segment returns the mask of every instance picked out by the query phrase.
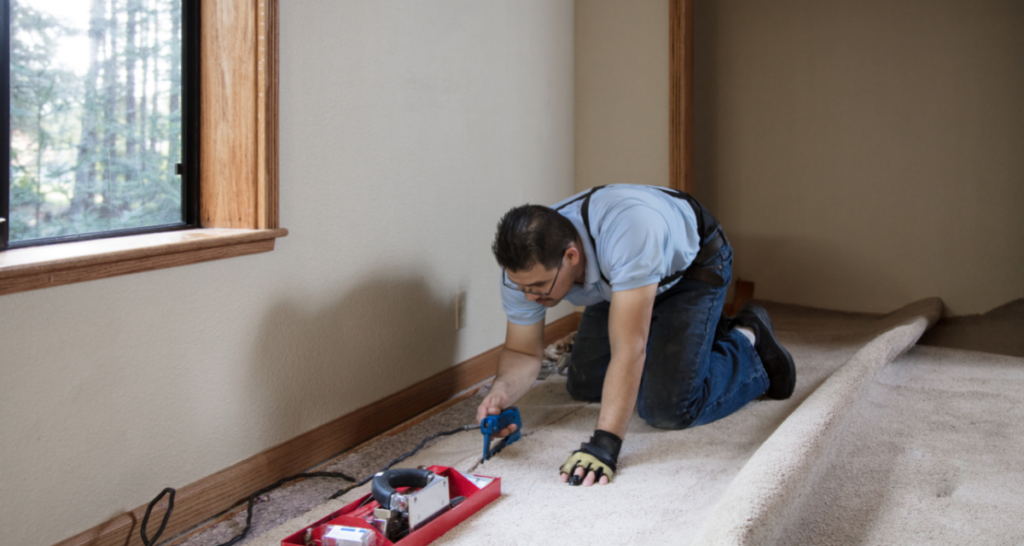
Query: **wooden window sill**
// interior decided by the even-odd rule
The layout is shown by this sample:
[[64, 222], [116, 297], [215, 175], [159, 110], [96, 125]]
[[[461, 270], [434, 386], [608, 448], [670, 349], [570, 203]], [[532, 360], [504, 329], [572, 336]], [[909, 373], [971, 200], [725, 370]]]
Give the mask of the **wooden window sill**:
[[208, 228], [166, 232], [15, 249], [0, 252], [0, 295], [177, 266], [270, 251], [274, 248], [276, 238], [283, 237], [288, 233], [286, 229], [235, 229]]

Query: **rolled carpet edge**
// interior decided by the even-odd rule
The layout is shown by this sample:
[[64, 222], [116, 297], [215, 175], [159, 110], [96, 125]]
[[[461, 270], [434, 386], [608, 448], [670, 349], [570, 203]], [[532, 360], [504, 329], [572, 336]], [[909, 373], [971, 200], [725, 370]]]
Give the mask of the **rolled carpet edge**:
[[915, 345], [917, 341], [941, 316], [943, 305], [939, 298], [929, 298], [912, 303], [878, 319], [877, 335], [863, 346], [804, 401], [758, 449], [729, 486], [693, 543], [704, 546], [766, 545], [775, 543], [800, 498], [813, 485], [819, 470], [829, 458], [829, 448], [844, 429], [847, 418], [853, 411], [863, 390], [884, 367]]

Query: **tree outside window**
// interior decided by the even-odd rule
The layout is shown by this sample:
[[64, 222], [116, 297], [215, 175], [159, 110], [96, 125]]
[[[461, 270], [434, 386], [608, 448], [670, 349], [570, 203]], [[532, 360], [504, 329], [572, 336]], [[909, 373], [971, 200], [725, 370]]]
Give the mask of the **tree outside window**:
[[182, 0], [10, 0], [10, 126], [9, 241], [13, 243], [152, 226], [183, 225], [183, 183], [175, 168], [182, 160]]

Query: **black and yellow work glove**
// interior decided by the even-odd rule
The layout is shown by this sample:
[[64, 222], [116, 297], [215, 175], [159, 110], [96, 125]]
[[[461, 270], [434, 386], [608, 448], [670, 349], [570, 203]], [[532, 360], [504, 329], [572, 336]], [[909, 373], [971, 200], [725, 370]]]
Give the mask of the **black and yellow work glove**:
[[[580, 449], [572, 453], [559, 470], [568, 475], [568, 484], [573, 485], [580, 485], [587, 473], [593, 471], [595, 475], [595, 484], [604, 474], [610, 482], [617, 468], [617, 460], [623, 440], [613, 433], [597, 429], [594, 433], [589, 442], [582, 443]], [[576, 467], [584, 468], [583, 476], [575, 476]]]

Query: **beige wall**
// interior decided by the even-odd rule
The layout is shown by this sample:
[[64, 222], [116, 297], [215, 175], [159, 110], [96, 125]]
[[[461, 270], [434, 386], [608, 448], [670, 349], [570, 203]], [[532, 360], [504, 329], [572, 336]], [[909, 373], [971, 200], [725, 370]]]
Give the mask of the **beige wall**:
[[720, 216], [736, 248], [736, 274], [755, 281], [758, 298], [855, 311], [886, 311], [920, 297], [941, 296], [951, 314], [979, 313], [1024, 294], [1024, 3], [1017, 0], [904, 0], [820, 1], [698, 0], [696, 10], [696, 194]]
[[575, 185], [577, 192], [599, 185], [627, 183], [669, 186], [669, 0], [582, 0], [575, 3], [576, 30], [575, 35]]
[[[46, 546], [151, 500], [164, 486], [181, 487], [502, 343], [505, 326], [489, 244], [499, 216], [510, 207], [528, 201], [550, 204], [573, 192], [573, 1], [338, 2], [322, 1], [281, 2], [281, 219], [291, 233], [270, 253], [0, 297], [0, 543]], [[467, 291], [466, 327], [454, 330], [454, 297], [457, 291]], [[564, 305], [549, 320], [572, 310]]]

